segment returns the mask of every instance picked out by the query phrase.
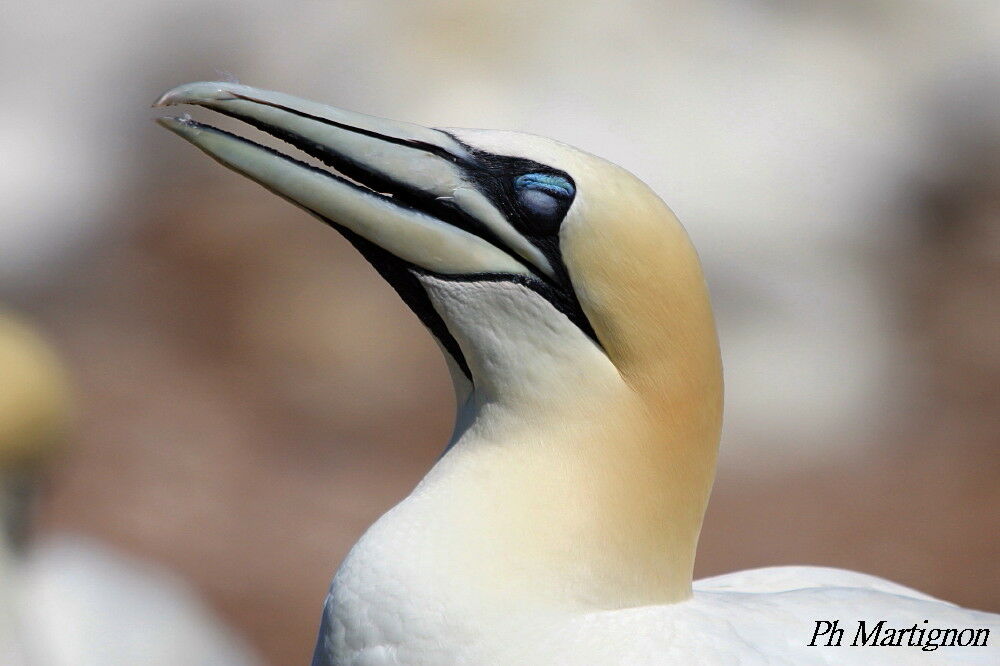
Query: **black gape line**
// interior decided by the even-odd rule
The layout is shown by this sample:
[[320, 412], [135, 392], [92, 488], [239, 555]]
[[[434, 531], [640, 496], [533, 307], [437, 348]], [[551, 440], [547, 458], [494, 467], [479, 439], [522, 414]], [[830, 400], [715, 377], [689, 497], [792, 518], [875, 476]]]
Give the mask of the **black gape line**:
[[[371, 169], [331, 150], [326, 146], [269, 123], [226, 110], [217, 110], [221, 114], [238, 119], [300, 150], [350, 179], [364, 185], [363, 191], [390, 201], [397, 206], [430, 215], [450, 225], [477, 236], [502, 250], [507, 251], [501, 240], [488, 228], [447, 201], [441, 200], [425, 192], [407, 190], [405, 185], [385, 174]], [[269, 103], [268, 105], [311, 119], [351, 131], [350, 127], [320, 117], [307, 114]], [[407, 147], [428, 152], [425, 144], [387, 138], [386, 141]], [[452, 161], [459, 161], [448, 153], [435, 147], [435, 155], [445, 156]], [[374, 132], [357, 130], [357, 132], [375, 138], [385, 138]], [[326, 173], [336, 179], [336, 174]]]
[[[514, 185], [516, 179], [525, 174], [548, 174], [562, 178], [576, 188], [569, 174], [531, 160], [487, 153], [466, 144], [447, 132], [442, 132], [464, 147], [473, 156], [471, 161], [429, 144], [386, 136], [272, 103], [239, 96], [243, 99], [288, 111], [293, 114], [409, 148], [432, 153], [459, 166], [467, 177], [504, 215], [508, 221], [547, 258], [555, 274], [552, 278], [533, 270], [533, 276], [502, 273], [451, 275], [428, 271], [403, 260], [331, 219], [262, 184], [265, 188], [306, 211], [343, 235], [391, 286], [452, 357], [469, 381], [474, 381], [467, 361], [458, 343], [435, 308], [417, 275], [428, 275], [447, 281], [470, 282], [510, 282], [522, 285], [540, 295], [603, 349], [576, 296], [562, 258], [558, 238], [559, 227], [573, 200], [573, 195], [554, 199], [553, 205], [538, 214], [521, 203]], [[213, 109], [223, 115], [235, 118], [291, 145], [337, 171], [332, 173], [230, 132], [194, 121], [185, 121], [201, 130], [221, 133], [259, 148], [298, 166], [336, 180], [370, 196], [379, 197], [399, 207], [430, 216], [479, 237], [523, 263], [491, 230], [447, 200], [420, 191], [407, 189], [406, 185], [337, 153], [328, 147], [276, 126], [229, 110]]]

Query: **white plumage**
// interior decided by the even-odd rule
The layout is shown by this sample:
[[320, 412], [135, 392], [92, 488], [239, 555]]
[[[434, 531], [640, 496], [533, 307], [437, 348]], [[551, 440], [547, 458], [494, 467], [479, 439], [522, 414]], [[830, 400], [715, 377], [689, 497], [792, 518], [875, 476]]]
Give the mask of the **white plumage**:
[[23, 642], [31, 648], [29, 666], [181, 666], [254, 666], [262, 662], [245, 640], [225, 624], [203, 603], [195, 589], [180, 578], [148, 562], [120, 553], [90, 538], [71, 534], [54, 534], [34, 545], [22, 565], [20, 585], [21, 603], [20, 623]]

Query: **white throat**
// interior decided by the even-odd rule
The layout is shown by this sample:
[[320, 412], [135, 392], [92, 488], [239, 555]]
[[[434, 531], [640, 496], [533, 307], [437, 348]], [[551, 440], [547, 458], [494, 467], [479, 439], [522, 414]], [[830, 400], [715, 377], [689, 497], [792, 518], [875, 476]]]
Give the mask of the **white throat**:
[[617, 370], [597, 344], [540, 295], [527, 287], [511, 281], [478, 281], [448, 280], [422, 275], [421, 280], [438, 312], [459, 344], [473, 376], [473, 386], [466, 386], [465, 409], [471, 410], [476, 423], [502, 418], [504, 412], [519, 419], [520, 427], [529, 427], [535, 432], [547, 422], [565, 415], [568, 409], [574, 409], [584, 401], [606, 400], [610, 393], [625, 387]]

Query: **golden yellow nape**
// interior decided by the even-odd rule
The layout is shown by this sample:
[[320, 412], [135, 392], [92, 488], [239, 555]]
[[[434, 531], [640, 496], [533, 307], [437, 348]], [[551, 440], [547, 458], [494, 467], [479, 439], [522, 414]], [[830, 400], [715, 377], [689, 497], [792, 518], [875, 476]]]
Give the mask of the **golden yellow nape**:
[[[587, 155], [588, 159], [601, 162], [601, 169], [579, 169], [575, 172], [581, 195], [564, 220], [560, 240], [564, 260], [582, 307], [610, 357], [630, 386], [651, 399], [661, 401], [668, 398], [693, 397], [718, 421], [722, 389], [721, 364], [711, 305], [698, 257], [683, 227], [665, 203], [635, 176], [615, 165]], [[588, 196], [589, 192], [599, 192], [601, 196]]]
[[69, 419], [70, 391], [67, 379], [58, 357], [47, 342], [28, 321], [9, 312], [0, 311], [0, 469], [18, 468], [44, 464], [60, 447]]
[[714, 477], [722, 415], [723, 387], [720, 355], [710, 301], [698, 257], [686, 233], [670, 209], [650, 188], [626, 170], [593, 156], [580, 154], [573, 169], [579, 196], [563, 222], [560, 241], [564, 261], [582, 307], [607, 354], [630, 389], [610, 441], [600, 442], [592, 454], [606, 468], [620, 470], [612, 492], [603, 499], [603, 508], [615, 524], [631, 552], [621, 552], [621, 565], [632, 569], [636, 589], [622, 601], [628, 604], [678, 601], [689, 596], [698, 537]]

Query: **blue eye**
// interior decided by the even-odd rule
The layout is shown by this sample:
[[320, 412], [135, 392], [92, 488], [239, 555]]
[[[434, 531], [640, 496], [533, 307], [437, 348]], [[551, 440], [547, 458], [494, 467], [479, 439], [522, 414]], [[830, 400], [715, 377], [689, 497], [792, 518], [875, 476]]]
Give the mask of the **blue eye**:
[[569, 198], [575, 194], [575, 189], [572, 183], [564, 177], [553, 174], [541, 173], [528, 173], [517, 177], [514, 183], [515, 189], [519, 191], [526, 190], [535, 190], [545, 192], [551, 195]]
[[549, 173], [528, 173], [518, 176], [514, 181], [514, 187], [521, 215], [519, 217], [522, 230], [530, 235], [543, 236], [556, 233], [575, 193], [575, 187], [566, 177]]

